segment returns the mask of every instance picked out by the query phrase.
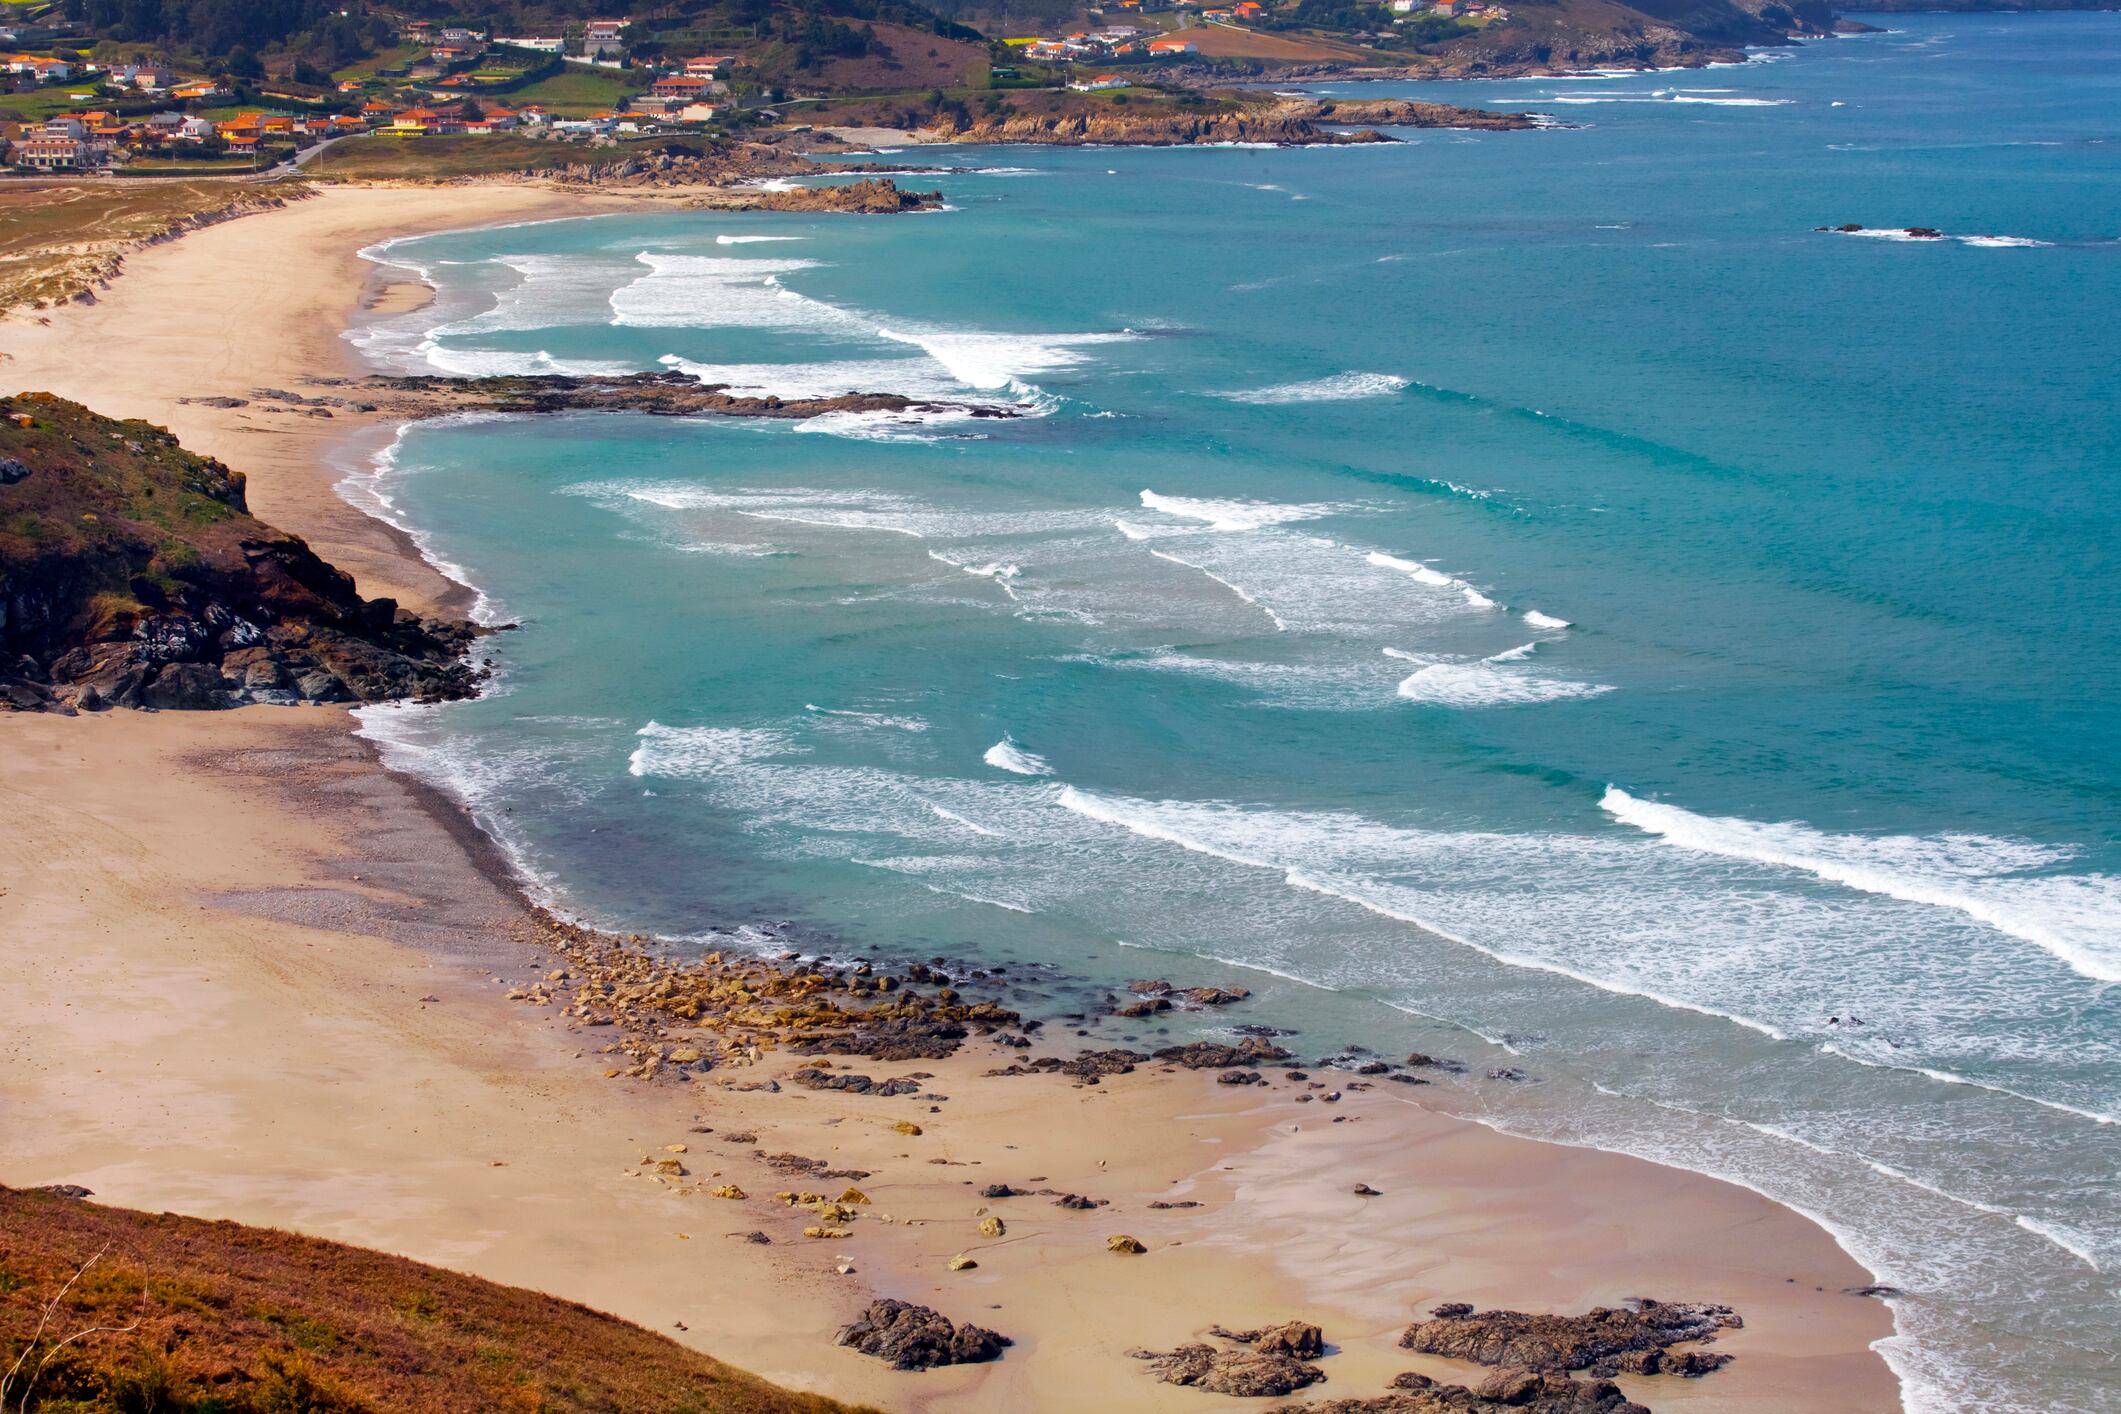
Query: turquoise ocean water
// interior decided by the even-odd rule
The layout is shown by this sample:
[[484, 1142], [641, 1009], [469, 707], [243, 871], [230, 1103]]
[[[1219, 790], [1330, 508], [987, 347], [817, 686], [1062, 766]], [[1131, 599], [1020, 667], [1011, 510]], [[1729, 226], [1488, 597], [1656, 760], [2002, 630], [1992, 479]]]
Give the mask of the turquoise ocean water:
[[[1918, 1410], [2099, 1410], [2121, 1402], [2121, 691], [2121, 415], [2121, 16], [1893, 17], [1893, 31], [1700, 72], [1331, 90], [1529, 107], [1575, 127], [1335, 150], [913, 150], [905, 162], [982, 169], [941, 178], [951, 210], [901, 219], [635, 214], [431, 236], [371, 252], [437, 283], [437, 304], [354, 333], [381, 367], [454, 372], [676, 368], [782, 395], [885, 390], [1009, 403], [1020, 419], [834, 417], [803, 425], [604, 417], [433, 422], [356, 452], [347, 493], [409, 527], [504, 620], [497, 690], [477, 703], [366, 714], [389, 758], [460, 793], [548, 895], [588, 919], [687, 938], [733, 928], [767, 946], [1046, 963], [1055, 1005], [1143, 973], [1253, 986], [1246, 1018], [1299, 1028], [1305, 1054], [1348, 1042], [1461, 1056], [1474, 1067], [1437, 1102], [1510, 1131], [1634, 1152], [1741, 1181], [1816, 1216], [1901, 1296], [1887, 1353]], [[1815, 233], [1837, 222], [1949, 232], [1938, 242]]]

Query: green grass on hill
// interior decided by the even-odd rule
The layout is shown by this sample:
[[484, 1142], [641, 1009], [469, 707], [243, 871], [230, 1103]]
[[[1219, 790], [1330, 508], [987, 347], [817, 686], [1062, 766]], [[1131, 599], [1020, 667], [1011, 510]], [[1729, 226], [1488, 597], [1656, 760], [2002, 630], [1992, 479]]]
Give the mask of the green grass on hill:
[[[0, 1374], [16, 1361], [52, 1300], [75, 1277], [24, 1369], [41, 1369], [26, 1395], [18, 1374], [7, 1405], [37, 1414], [459, 1414], [463, 1411], [536, 1411], [540, 1414], [857, 1414], [835, 1400], [783, 1390], [652, 1332], [580, 1305], [371, 1251], [272, 1230], [108, 1207], [42, 1192], [0, 1189]], [[107, 1329], [52, 1352], [56, 1341], [99, 1326]]]
[[440, 135], [406, 138], [378, 134], [353, 137], [323, 152], [304, 169], [310, 178], [323, 181], [428, 180], [531, 171], [571, 161], [591, 160], [588, 149], [542, 140], [492, 135]]
[[619, 74], [581, 65], [567, 64], [561, 72], [506, 93], [501, 100], [511, 105], [531, 104], [542, 107], [558, 116], [577, 117], [618, 107], [624, 101], [645, 88]]

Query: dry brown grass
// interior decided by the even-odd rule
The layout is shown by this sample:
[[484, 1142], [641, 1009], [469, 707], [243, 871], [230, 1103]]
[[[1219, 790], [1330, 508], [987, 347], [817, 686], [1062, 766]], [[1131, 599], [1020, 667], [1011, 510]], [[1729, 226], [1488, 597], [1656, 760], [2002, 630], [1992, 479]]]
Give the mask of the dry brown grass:
[[4, 1376], [49, 1310], [45, 1336], [17, 1373], [9, 1410], [22, 1398], [23, 1379], [58, 1342], [86, 1328], [110, 1328], [66, 1346], [42, 1366], [25, 1407], [35, 1414], [481, 1414], [827, 1414], [849, 1406], [781, 1389], [634, 1325], [579, 1305], [361, 1249], [273, 1230], [111, 1208], [46, 1192], [0, 1189], [0, 1376]]
[[299, 183], [251, 183], [220, 179], [168, 179], [149, 181], [24, 182], [0, 185], [0, 310], [54, 305], [77, 298], [114, 275], [125, 250], [196, 219], [279, 204], [303, 191]]

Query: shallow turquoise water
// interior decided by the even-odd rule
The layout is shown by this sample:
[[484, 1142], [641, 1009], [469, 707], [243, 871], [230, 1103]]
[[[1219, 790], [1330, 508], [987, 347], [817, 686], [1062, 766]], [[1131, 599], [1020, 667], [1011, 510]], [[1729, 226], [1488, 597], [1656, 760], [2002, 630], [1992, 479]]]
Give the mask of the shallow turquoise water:
[[[378, 362], [430, 372], [674, 366], [783, 395], [877, 389], [1008, 403], [1016, 420], [836, 418], [806, 426], [597, 417], [420, 425], [348, 480], [523, 626], [498, 640], [502, 687], [480, 703], [369, 715], [392, 756], [461, 792], [543, 888], [588, 917], [683, 936], [773, 922], [772, 944], [1046, 962], [1089, 984], [1147, 972], [1244, 983], [1309, 1045], [1416, 1046], [1531, 1072], [1541, 1084], [1466, 1081], [1441, 1100], [1507, 1129], [1646, 1154], [1744, 1181], [1820, 1217], [1883, 1279], [1907, 1288], [1890, 1354], [1915, 1407], [2050, 1410], [2113, 1407], [2121, 1057], [2121, 706], [2116, 312], [2121, 312], [2121, 17], [1895, 17], [1893, 32], [1700, 73], [1451, 85], [1451, 99], [1532, 108], [1583, 127], [1518, 134], [1420, 133], [1389, 149], [908, 152], [985, 170], [942, 178], [952, 211], [892, 221], [697, 214], [610, 217], [431, 237], [376, 252], [439, 283], [436, 306], [358, 332]], [[1842, 221], [1946, 230], [1942, 243], [1817, 234]]]

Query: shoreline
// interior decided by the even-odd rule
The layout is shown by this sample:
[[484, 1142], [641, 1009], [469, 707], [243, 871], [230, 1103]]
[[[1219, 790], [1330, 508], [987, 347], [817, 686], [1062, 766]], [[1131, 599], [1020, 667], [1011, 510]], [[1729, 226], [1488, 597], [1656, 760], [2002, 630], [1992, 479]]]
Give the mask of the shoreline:
[[[1396, 1329], [1435, 1299], [1571, 1312], [1633, 1294], [1736, 1305], [1749, 1326], [1724, 1344], [1739, 1360], [1706, 1380], [1624, 1380], [1652, 1408], [1872, 1410], [1899, 1400], [1873, 1342], [1893, 1330], [1883, 1306], [1839, 1291], [1871, 1280], [1821, 1226], [1748, 1190], [1642, 1159], [1521, 1140], [1378, 1091], [1346, 1095], [1337, 1129], [1285, 1093], [1141, 1074], [1067, 1091], [1064, 1077], [980, 1075], [1010, 1054], [978, 1045], [932, 1067], [949, 1112], [864, 1096], [729, 1090], [605, 1080], [557, 1027], [478, 981], [476, 969], [523, 971], [521, 878], [505, 850], [444, 790], [381, 768], [381, 750], [337, 710], [37, 721], [3, 783], [29, 823], [1, 862], [15, 938], [64, 933], [108, 982], [98, 1007], [155, 975], [166, 924], [202, 957], [273, 964], [292, 943], [356, 953], [321, 989], [281, 974], [216, 983], [206, 1017], [157, 1022], [199, 1043], [172, 1051], [182, 1079], [119, 1113], [51, 1072], [52, 1056], [100, 1060], [117, 1043], [92, 1018], [29, 1020], [34, 1074], [0, 1093], [41, 1122], [0, 1182], [85, 1181], [110, 1200], [290, 1225], [532, 1285], [669, 1330], [669, 1306], [708, 1261], [719, 1286], [773, 1291], [774, 1300], [686, 1308], [687, 1340], [781, 1383], [908, 1408], [1076, 1406], [1091, 1391], [1134, 1408], [1220, 1408], [1216, 1398], [1151, 1382], [1118, 1344], [1170, 1346], [1215, 1323], [1317, 1320], [1342, 1350], [1329, 1361], [1331, 1396], [1373, 1393], [1401, 1369], [1476, 1384], [1482, 1370], [1394, 1349]], [[55, 314], [43, 340], [0, 326], [18, 384], [62, 347], [101, 373], [52, 385], [102, 412], [167, 420], [188, 445], [251, 472], [256, 511], [379, 590], [430, 607], [476, 592], [417, 559], [414, 539], [341, 501], [327, 454], [386, 418], [302, 418], [268, 429], [255, 409], [211, 409], [172, 400], [353, 371], [342, 329], [350, 289], [377, 294], [380, 265], [224, 340], [218, 386], [174, 391], [192, 373], [99, 361], [142, 305], [182, 326], [249, 267], [207, 243], [234, 223], [141, 254], [102, 305]], [[650, 1178], [615, 1178], [654, 1135], [711, 1151], [678, 1112], [697, 1102], [711, 1129], [755, 1125], [767, 1148], [858, 1152], [887, 1224], [864, 1217], [842, 1246], [776, 1235], [767, 1246], [721, 1241], [724, 1199], [673, 1195]], [[993, 1325], [1019, 1342], [1001, 1363], [898, 1376], [823, 1339], [868, 1288]], [[301, 261], [320, 282], [367, 264], [345, 243], [380, 221], [392, 236], [465, 227], [466, 189], [326, 193]], [[951, 1168], [971, 1164], [1006, 1181], [1041, 1176], [1110, 1198], [1111, 1216], [1056, 1215], [1041, 1199], [1009, 1200], [1007, 1240], [986, 1244]], [[379, 1101], [415, 1134], [445, 1110], [511, 1156], [440, 1155], [387, 1131], [342, 1154], [312, 1107], [331, 1115], [353, 1098]], [[127, 847], [62, 825], [76, 809], [105, 825], [180, 827], [194, 810], [252, 850], [244, 860], [201, 861], [197, 839], [149, 851], [141, 875], [167, 892], [121, 886]], [[222, 1056], [271, 1053], [284, 1026], [333, 1029], [362, 1065], [287, 1059], [293, 1073], [231, 1073]], [[261, 1184], [259, 1137], [303, 1129], [342, 1162], [325, 1175], [301, 1160]], [[590, 213], [597, 198], [487, 187], [522, 220]], [[64, 895], [27, 857], [53, 832], [95, 887]], [[939, 1161], [877, 1122], [917, 1111], [943, 1142]], [[743, 1159], [727, 1163], [751, 1222], [774, 1180]], [[293, 843], [328, 831], [346, 798], [372, 827], [316, 850]], [[481, 1194], [498, 1182], [542, 1221], [518, 1233]], [[1151, 1257], [1122, 1260], [1101, 1248], [1107, 1228], [1143, 1238]], [[107, 1158], [112, 1136], [160, 1157], [152, 1172]], [[203, 939], [171, 918], [187, 899], [228, 939]], [[87, 771], [47, 774], [28, 758], [84, 750]], [[1166, 1192], [1197, 1194], [1206, 1208], [1149, 1214], [1147, 1201]], [[445, 999], [402, 1015], [415, 976]], [[213, 1122], [234, 1112], [270, 1116], [260, 1132]], [[106, 892], [117, 897], [95, 936], [81, 926]], [[1382, 1197], [1351, 1197], [1344, 1178], [1358, 1170]], [[954, 1251], [978, 1252], [973, 1272], [943, 1269]], [[168, 998], [134, 997], [144, 1023]], [[259, 216], [247, 244], [280, 238]], [[379, 1191], [412, 1210], [375, 1211]], [[365, 1003], [400, 982], [391, 1008]]]

